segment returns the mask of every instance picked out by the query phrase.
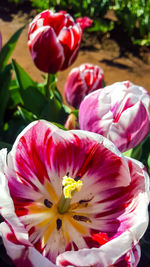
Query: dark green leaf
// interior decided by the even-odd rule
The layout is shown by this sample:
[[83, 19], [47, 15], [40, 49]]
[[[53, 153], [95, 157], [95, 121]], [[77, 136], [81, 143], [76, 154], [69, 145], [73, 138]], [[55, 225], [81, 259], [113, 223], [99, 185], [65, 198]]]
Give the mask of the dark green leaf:
[[10, 108], [14, 108], [19, 104], [23, 104], [23, 103], [20, 93], [19, 88], [16, 82], [16, 80], [11, 80], [10, 84], [9, 89], [10, 96], [9, 103]]
[[25, 27], [21, 27], [20, 29], [15, 32], [9, 40], [2, 48], [2, 49], [0, 53], [0, 70], [4, 68], [6, 65], [16, 45], [18, 39], [21, 33], [24, 28]]
[[10, 151], [12, 147], [12, 145], [11, 144], [4, 142], [0, 141], [0, 149], [5, 148], [9, 149], [7, 150]]
[[36, 115], [31, 112], [30, 112], [23, 108], [18, 106], [18, 109], [17, 114], [21, 116], [21, 117], [24, 121], [24, 122], [28, 124], [33, 121], [38, 119]]
[[131, 153], [131, 157], [138, 160], [141, 158], [142, 152], [142, 143], [140, 143], [140, 144], [133, 148]]
[[55, 98], [51, 98], [53, 99], [49, 99], [46, 104], [43, 108], [41, 114], [38, 116], [42, 119], [45, 119], [49, 121], [59, 122], [59, 121], [61, 106], [60, 102]]
[[30, 76], [26, 73], [22, 67], [13, 60], [12, 62], [16, 77], [17, 84], [20, 91], [21, 97], [22, 98], [24, 107], [31, 112], [37, 116], [41, 116], [40, 115], [43, 109], [46, 105], [47, 104], [47, 100], [43, 94], [39, 91], [39, 87], [38, 83], [34, 82]]
[[6, 108], [7, 108], [7, 105], [9, 97], [9, 86], [11, 78], [11, 65], [7, 65], [9, 66], [6, 66], [4, 70], [0, 72], [0, 122], [2, 123]]

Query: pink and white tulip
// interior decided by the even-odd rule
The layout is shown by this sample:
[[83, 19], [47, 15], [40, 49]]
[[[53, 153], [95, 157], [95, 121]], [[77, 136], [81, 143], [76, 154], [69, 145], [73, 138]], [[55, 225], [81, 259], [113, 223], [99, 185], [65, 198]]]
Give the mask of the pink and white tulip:
[[[78, 130], [64, 131], [45, 121], [38, 121], [30, 124], [18, 137], [8, 155], [5, 149], [0, 151], [0, 211], [4, 221], [0, 226], [0, 230], [7, 253], [11, 258], [16, 266], [21, 267], [30, 266], [35, 267], [74, 266], [84, 266], [107, 267], [122, 262], [131, 251], [135, 256], [139, 240], [145, 232], [148, 222], [148, 213], [147, 208], [149, 201], [147, 189], [148, 176], [143, 165], [137, 161], [124, 157], [109, 140], [97, 134]], [[67, 192], [71, 193], [71, 198], [67, 197]]]
[[86, 130], [94, 132], [102, 135], [106, 137], [114, 143], [121, 152], [123, 152], [132, 148], [139, 144], [146, 136], [149, 130], [149, 106], [150, 98], [147, 91], [142, 87], [135, 85], [127, 80], [123, 82], [118, 82], [106, 87], [102, 90], [98, 90], [92, 93], [85, 98], [82, 102], [79, 109], [79, 122], [81, 130]]
[[67, 78], [64, 89], [65, 93], [65, 96], [68, 103], [76, 108], [78, 108], [81, 102], [84, 98], [87, 95], [92, 92], [96, 90], [104, 87], [104, 76], [103, 71], [99, 66], [91, 64], [85, 63], [87, 64], [83, 64], [78, 67], [72, 69]]
[[75, 23], [72, 17], [64, 11], [60, 11], [54, 14], [51, 10], [46, 10], [36, 16], [29, 26], [28, 43], [32, 58], [36, 66], [42, 71], [48, 73], [55, 73], [60, 70], [63, 70], [70, 66], [75, 60], [77, 56], [81, 40], [82, 34], [82, 30], [79, 23]]

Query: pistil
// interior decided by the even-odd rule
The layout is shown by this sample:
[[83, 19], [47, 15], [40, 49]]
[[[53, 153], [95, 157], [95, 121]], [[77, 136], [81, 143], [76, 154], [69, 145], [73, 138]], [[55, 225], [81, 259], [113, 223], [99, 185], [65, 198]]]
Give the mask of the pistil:
[[63, 187], [63, 190], [61, 198], [58, 205], [58, 211], [61, 215], [62, 214], [68, 211], [69, 209], [71, 200], [73, 195], [76, 191], [78, 192], [80, 191], [83, 184], [81, 180], [76, 181], [72, 178], [67, 176], [64, 176], [63, 179], [62, 183]]

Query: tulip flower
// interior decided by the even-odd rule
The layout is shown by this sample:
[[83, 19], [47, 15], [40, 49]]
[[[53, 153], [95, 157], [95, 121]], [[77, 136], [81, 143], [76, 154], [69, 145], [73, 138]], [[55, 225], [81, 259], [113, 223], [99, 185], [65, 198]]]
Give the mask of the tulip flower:
[[74, 22], [73, 18], [68, 14], [64, 11], [59, 11], [61, 12], [54, 13], [50, 10], [46, 10], [36, 16], [29, 26], [28, 43], [32, 58], [35, 64], [40, 70], [44, 72], [53, 74], [60, 70], [63, 70], [70, 66], [75, 60], [77, 56], [81, 39], [82, 34], [82, 30], [79, 24]]
[[118, 82], [106, 87], [102, 90], [98, 90], [92, 93], [85, 98], [82, 102], [79, 109], [79, 124], [81, 129], [91, 131], [102, 135], [106, 137], [114, 143], [121, 152], [123, 152], [132, 148], [139, 144], [146, 136], [149, 130], [149, 101], [150, 99], [147, 91], [142, 87], [135, 85], [127, 80], [123, 82]]
[[144, 167], [140, 162], [124, 157], [110, 141], [97, 134], [79, 130], [63, 131], [52, 124], [42, 120], [33, 122], [20, 133], [8, 155], [5, 149], [0, 150], [0, 212], [5, 221], [0, 224], [0, 230], [7, 253], [13, 261], [16, 266], [48, 267], [61, 266], [97, 266], [107, 267], [116, 263], [137, 246], [139, 240], [145, 232], [148, 222], [148, 216], [147, 207], [149, 203], [147, 189], [147, 174]]
[[104, 79], [103, 70], [98, 66], [90, 64], [83, 64], [78, 67], [74, 68], [73, 68], [69, 74], [64, 88], [65, 92], [65, 96], [68, 103], [76, 108], [78, 108], [81, 102], [85, 96], [93, 91], [94, 91], [103, 87], [104, 87]]
[[91, 27], [91, 26], [93, 22], [93, 20], [88, 17], [84, 16], [86, 17], [80, 17], [76, 19], [76, 22], [80, 24], [81, 28], [83, 29]]

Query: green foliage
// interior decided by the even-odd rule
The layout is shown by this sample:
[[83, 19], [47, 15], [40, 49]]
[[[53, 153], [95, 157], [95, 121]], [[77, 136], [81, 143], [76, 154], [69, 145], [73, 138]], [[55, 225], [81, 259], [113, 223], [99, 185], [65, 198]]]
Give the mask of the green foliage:
[[[113, 21], [107, 22], [104, 17], [108, 10], [113, 8], [115, 12], [117, 19], [116, 25], [118, 24], [122, 26], [123, 31], [127, 32], [133, 43], [137, 45], [145, 45], [149, 46], [150, 44], [150, 0], [100, 0], [102, 1], [96, 0], [77, 0], [79, 1], [73, 0], [29, 0], [33, 7], [37, 8], [38, 12], [40, 12], [46, 9], [52, 9], [58, 11], [63, 9], [67, 11], [76, 17], [80, 17], [87, 16], [93, 19], [93, 27], [88, 31], [97, 32], [95, 31], [106, 32], [111, 31], [115, 26]], [[10, 2], [21, 3], [28, 0], [9, 0]]]
[[5, 45], [6, 46], [3, 46], [1, 51], [0, 54], [0, 70], [2, 70], [6, 65], [12, 53], [15, 48], [17, 42], [23, 29], [25, 28], [23, 27], [22, 27], [17, 31], [16, 31]]
[[110, 31], [114, 28], [114, 22], [112, 21], [107, 21], [103, 19], [96, 19], [98, 20], [94, 20], [94, 22], [93, 26], [88, 29], [88, 32], [97, 32], [99, 31], [104, 33]]
[[150, 0], [114, 0], [115, 4], [114, 7], [115, 13], [118, 19], [118, 23], [122, 25], [123, 28], [128, 34], [131, 38], [133, 42], [133, 43], [141, 45], [150, 45], [150, 33], [149, 35], [150, 27]]
[[6, 66], [4, 70], [0, 72], [0, 86], [1, 84], [0, 89], [0, 124], [2, 124], [4, 116], [6, 110], [9, 97], [9, 86], [11, 79], [11, 65], [7, 65], [9, 66]]

